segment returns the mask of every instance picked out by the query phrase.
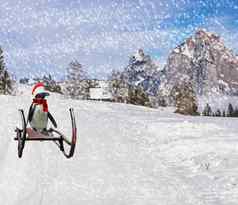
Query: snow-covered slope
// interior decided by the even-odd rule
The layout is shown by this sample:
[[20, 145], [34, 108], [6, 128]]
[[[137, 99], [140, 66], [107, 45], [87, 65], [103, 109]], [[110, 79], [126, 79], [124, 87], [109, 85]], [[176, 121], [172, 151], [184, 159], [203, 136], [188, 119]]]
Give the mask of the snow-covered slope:
[[123, 104], [65, 100], [53, 95], [49, 99], [49, 107], [59, 124], [59, 129], [70, 134], [70, 127], [67, 109], [71, 106], [75, 108], [79, 135], [75, 156], [71, 159], [65, 159], [56, 146], [49, 142], [30, 142], [26, 144], [22, 159], [17, 159], [17, 144], [13, 139], [15, 135], [14, 130], [19, 121], [17, 109], [22, 108], [27, 110], [31, 99], [30, 95], [25, 94], [20, 96], [0, 96], [1, 127], [0, 146], [0, 204], [15, 205], [19, 204], [30, 205], [63, 205], [67, 204], [74, 205], [80, 204], [85, 205], [122, 205], [126, 204], [147, 205], [184, 205], [188, 204], [195, 205], [203, 204], [226, 205], [238, 204], [238, 134], [237, 119], [225, 118], [186, 117], [174, 114], [172, 109], [158, 110]]

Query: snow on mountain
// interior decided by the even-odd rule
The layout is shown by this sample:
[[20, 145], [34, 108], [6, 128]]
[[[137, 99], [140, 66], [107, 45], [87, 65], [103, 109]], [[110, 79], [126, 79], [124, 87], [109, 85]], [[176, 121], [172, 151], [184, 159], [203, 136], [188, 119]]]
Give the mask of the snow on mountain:
[[141, 62], [144, 60], [144, 53], [142, 49], [139, 49], [134, 55], [136, 61]]
[[0, 204], [16, 205], [20, 204], [33, 205], [95, 204], [102, 205], [108, 204], [175, 205], [201, 204], [218, 205], [236, 204], [238, 200], [238, 159], [237, 120], [232, 118], [193, 117], [178, 115], [173, 113], [174, 108], [153, 109], [123, 104], [60, 99], [57, 95], [52, 94], [49, 98], [49, 109], [56, 119], [59, 125], [59, 129], [66, 133], [70, 134], [70, 123], [67, 111], [69, 107], [74, 107], [75, 111], [78, 129], [78, 138], [75, 156], [71, 159], [65, 159], [54, 143], [46, 142], [26, 142], [22, 160], [17, 158], [17, 144], [13, 139], [15, 135], [14, 129], [20, 122], [17, 111], [18, 108], [22, 108], [26, 111], [31, 101], [31, 95], [25, 93], [18, 96], [0, 96], [1, 105], [0, 109], [1, 113], [0, 173]]
[[233, 94], [237, 95], [238, 91], [238, 62], [237, 57], [231, 50], [226, 47], [221, 39], [218, 35], [211, 33], [201, 29], [196, 32], [195, 35], [189, 38], [184, 42], [172, 51], [168, 58], [167, 63], [165, 67], [166, 82], [164, 82], [169, 89], [178, 83], [184, 80], [193, 82], [194, 87], [197, 94], [202, 95], [208, 95], [212, 93], [221, 94]]

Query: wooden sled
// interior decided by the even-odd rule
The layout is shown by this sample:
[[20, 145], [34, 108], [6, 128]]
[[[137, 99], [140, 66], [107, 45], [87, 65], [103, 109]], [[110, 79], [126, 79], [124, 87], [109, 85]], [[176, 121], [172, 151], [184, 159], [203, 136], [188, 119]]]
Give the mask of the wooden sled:
[[18, 141], [18, 157], [21, 158], [23, 153], [23, 151], [26, 141], [53, 141], [59, 147], [61, 152], [63, 153], [66, 158], [70, 158], [74, 155], [75, 147], [77, 139], [77, 131], [75, 118], [73, 109], [71, 108], [69, 109], [70, 113], [72, 128], [72, 133], [70, 141], [64, 134], [55, 129], [50, 128], [50, 129], [43, 132], [38, 132], [29, 127], [27, 127], [26, 119], [25, 118], [24, 111], [20, 109], [19, 111], [21, 118], [22, 123], [22, 127], [20, 128], [17, 127], [15, 131], [17, 136], [13, 139], [17, 141]]

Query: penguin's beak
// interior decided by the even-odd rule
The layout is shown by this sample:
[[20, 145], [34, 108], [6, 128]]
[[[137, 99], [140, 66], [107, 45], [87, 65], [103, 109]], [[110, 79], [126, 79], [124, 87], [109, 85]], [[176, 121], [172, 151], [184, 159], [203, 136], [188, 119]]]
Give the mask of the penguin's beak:
[[45, 93], [42, 93], [43, 98], [44, 98], [50, 95], [48, 92], [43, 92]]
[[38, 94], [37, 93], [36, 98], [44, 98], [50, 95], [48, 92], [43, 92]]
[[45, 96], [49, 96], [50, 94], [47, 92], [44, 93]]

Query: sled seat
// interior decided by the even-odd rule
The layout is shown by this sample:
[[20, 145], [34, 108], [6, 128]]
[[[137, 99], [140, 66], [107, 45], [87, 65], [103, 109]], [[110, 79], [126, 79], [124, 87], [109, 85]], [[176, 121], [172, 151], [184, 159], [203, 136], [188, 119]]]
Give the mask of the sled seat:
[[43, 141], [56, 141], [63, 140], [59, 137], [55, 137], [50, 131], [46, 132], [46, 134], [42, 133], [36, 131], [31, 128], [27, 128], [26, 130], [27, 134], [26, 140], [33, 140], [31, 141], [35, 140], [38, 141], [36, 140]]

